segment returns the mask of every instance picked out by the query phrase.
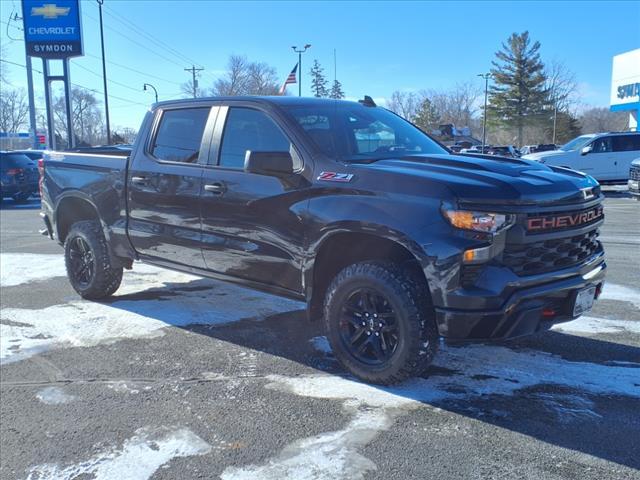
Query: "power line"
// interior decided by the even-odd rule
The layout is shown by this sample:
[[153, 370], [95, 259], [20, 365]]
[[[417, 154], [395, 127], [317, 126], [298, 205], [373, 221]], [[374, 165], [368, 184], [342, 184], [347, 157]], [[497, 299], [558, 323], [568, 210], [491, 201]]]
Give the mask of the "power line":
[[[139, 102], [113, 95], [110, 95], [110, 97], [132, 104], [144, 106], [148, 106], [148, 104], [146, 103]], [[103, 94], [103, 91], [87, 87], [83, 85], [71, 82], [71, 85], [99, 94]], [[25, 65], [15, 62], [0, 58], [0, 61], [3, 62], [27, 69]], [[42, 74], [43, 72], [33, 67], [33, 71], [38, 72], [36, 73]]]
[[[125, 65], [109, 60], [107, 60], [107, 63], [133, 72], [149, 78], [154, 78], [154, 79], [180, 86], [183, 84], [170, 80], [160, 77], [154, 75], [147, 72], [140, 71]], [[85, 56], [93, 58], [100, 60], [98, 56], [85, 52]]]
[[[126, 35], [114, 28], [106, 25], [106, 28], [119, 35], [149, 52], [164, 60], [180, 67], [182, 67], [182, 64], [167, 57], [155, 51], [150, 49], [149, 47]], [[90, 15], [83, 13], [83, 15], [97, 22], [99, 21]]]
[[186, 60], [202, 68], [202, 65], [180, 52], [170, 45], [146, 31], [136, 24], [127, 19], [109, 7], [105, 6], [105, 11], [117, 21], [119, 21], [129, 28], [133, 29], [133, 32], [147, 39], [164, 50], [167, 51], [175, 56], [180, 60]]
[[[108, 82], [136, 92], [140, 92], [140, 89], [137, 89], [130, 86], [108, 78], [107, 80]], [[102, 78], [101, 74], [90, 69], [79, 64], [74, 62], [73, 65], [82, 69], [100, 78]]]

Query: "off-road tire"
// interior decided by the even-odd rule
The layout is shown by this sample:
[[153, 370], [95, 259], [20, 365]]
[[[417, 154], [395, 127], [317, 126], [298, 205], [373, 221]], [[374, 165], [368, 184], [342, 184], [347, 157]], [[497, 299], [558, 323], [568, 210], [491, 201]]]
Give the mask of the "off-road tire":
[[[393, 384], [424, 373], [436, 354], [438, 346], [438, 335], [427, 285], [424, 280], [408, 270], [392, 263], [372, 262], [364, 262], [348, 266], [336, 275], [327, 291], [324, 304], [324, 327], [335, 357], [353, 375], [366, 382], [386, 385]], [[384, 296], [392, 306], [400, 326], [397, 347], [390, 359], [382, 365], [370, 365], [362, 362], [351, 353], [339, 331], [343, 305], [357, 288], [363, 288], [377, 292]]]
[[[65, 262], [69, 281], [76, 292], [83, 298], [95, 300], [104, 298], [113, 294], [120, 286], [123, 274], [123, 268], [112, 266], [107, 244], [100, 225], [97, 221], [81, 221], [73, 224], [65, 240]], [[93, 274], [88, 282], [82, 282], [76, 278], [71, 265], [71, 255], [72, 243], [79, 237], [84, 241], [93, 255]]]

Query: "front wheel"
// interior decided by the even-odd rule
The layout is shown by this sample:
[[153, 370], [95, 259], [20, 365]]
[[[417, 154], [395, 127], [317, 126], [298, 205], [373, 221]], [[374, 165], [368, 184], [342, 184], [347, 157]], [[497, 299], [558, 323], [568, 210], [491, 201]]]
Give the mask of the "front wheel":
[[123, 274], [123, 268], [112, 266], [107, 244], [99, 222], [95, 221], [82, 221], [73, 224], [65, 240], [65, 262], [69, 281], [76, 292], [86, 299], [100, 299], [110, 296], [119, 288]]
[[328, 290], [324, 307], [324, 321], [327, 335], [335, 355], [342, 365], [355, 376], [367, 382], [382, 384], [393, 384], [424, 372], [437, 352], [437, 332], [430, 303], [428, 299], [426, 284], [393, 264], [387, 263], [364, 262], [348, 266], [335, 277]]

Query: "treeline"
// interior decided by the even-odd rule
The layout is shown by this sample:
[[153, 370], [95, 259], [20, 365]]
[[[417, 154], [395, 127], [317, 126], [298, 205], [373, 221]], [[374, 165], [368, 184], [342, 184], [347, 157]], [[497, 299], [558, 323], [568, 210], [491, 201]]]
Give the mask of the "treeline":
[[[513, 33], [501, 47], [491, 64], [487, 114], [487, 137], [489, 143], [522, 145], [545, 142], [564, 143], [582, 133], [622, 130], [626, 129], [627, 117], [624, 112], [610, 112], [608, 108], [583, 108], [582, 99], [575, 76], [565, 65], [557, 61], [543, 62], [540, 55], [541, 43], [531, 40], [529, 32]], [[478, 137], [482, 134], [484, 81], [473, 84], [467, 83], [458, 85], [446, 91], [393, 92], [388, 107], [427, 131], [434, 131], [439, 125], [452, 123], [457, 127], [470, 127], [474, 135]]]

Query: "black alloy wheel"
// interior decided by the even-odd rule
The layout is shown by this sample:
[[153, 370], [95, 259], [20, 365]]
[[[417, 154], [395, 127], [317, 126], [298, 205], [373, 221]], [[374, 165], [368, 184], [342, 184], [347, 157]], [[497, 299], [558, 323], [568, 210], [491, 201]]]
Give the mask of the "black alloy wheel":
[[69, 253], [70, 273], [81, 288], [85, 288], [89, 286], [95, 273], [95, 257], [89, 245], [82, 237], [79, 236], [72, 239], [69, 246]]
[[399, 330], [396, 315], [388, 299], [381, 294], [370, 289], [358, 288], [347, 298], [342, 307], [342, 317], [340, 321], [340, 331], [341, 339], [345, 348], [356, 360], [369, 365], [382, 365], [390, 360], [398, 347], [399, 339]]

